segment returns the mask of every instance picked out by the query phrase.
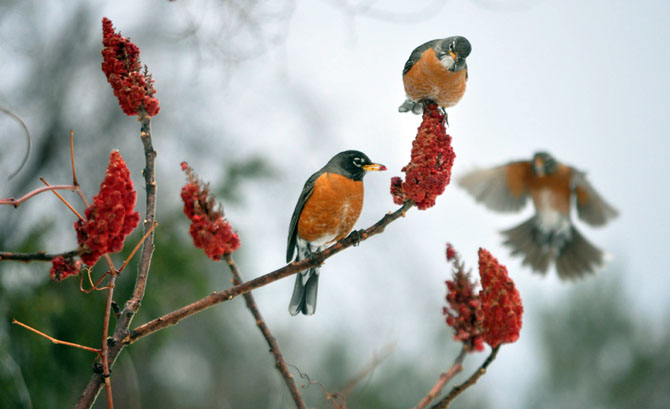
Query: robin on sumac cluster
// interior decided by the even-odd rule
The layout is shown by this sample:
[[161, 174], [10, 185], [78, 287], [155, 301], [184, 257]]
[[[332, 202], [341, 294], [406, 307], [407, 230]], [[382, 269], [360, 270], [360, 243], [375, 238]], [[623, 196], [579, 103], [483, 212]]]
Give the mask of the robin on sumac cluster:
[[[321, 169], [308, 178], [301, 193], [291, 219], [288, 237], [287, 255], [286, 259], [289, 263], [293, 258], [294, 252], [297, 248], [296, 261], [308, 258], [315, 252], [321, 251], [331, 244], [345, 237], [351, 231], [361, 212], [363, 204], [364, 192], [362, 180], [367, 171], [379, 171], [386, 170], [386, 166], [371, 161], [363, 152], [352, 150], [348, 150], [337, 154]], [[296, 315], [300, 312], [306, 315], [313, 315], [316, 307], [319, 270], [316, 266], [298, 273], [293, 293], [289, 306], [290, 315]]]
[[468, 77], [466, 59], [471, 51], [471, 45], [465, 37], [455, 36], [442, 39], [432, 40], [421, 45], [412, 52], [404, 67], [403, 74], [403, 80], [407, 98], [405, 102], [398, 108], [401, 113], [411, 111], [416, 114], [422, 113], [424, 101], [432, 101], [442, 108], [447, 108], [453, 106], [460, 101], [465, 92]]
[[492, 210], [508, 212], [521, 210], [530, 195], [534, 203], [535, 215], [520, 225], [502, 232], [506, 239], [505, 243], [513, 249], [512, 254], [520, 254], [524, 257], [523, 264], [529, 264], [534, 271], [544, 274], [553, 260], [560, 279], [573, 279], [594, 271], [603, 261], [603, 253], [580, 234], [571, 221], [570, 210], [574, 200], [579, 219], [593, 226], [600, 226], [617, 216], [618, 212], [601, 197], [588, 182], [583, 172], [558, 162], [549, 153], [539, 152], [534, 155], [532, 161], [518, 161], [490, 169], [474, 171], [464, 176], [459, 182], [474, 198]]

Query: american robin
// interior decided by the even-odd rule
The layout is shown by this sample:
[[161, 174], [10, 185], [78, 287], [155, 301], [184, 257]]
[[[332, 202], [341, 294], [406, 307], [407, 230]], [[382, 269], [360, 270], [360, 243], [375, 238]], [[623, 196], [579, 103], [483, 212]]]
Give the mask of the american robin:
[[[351, 231], [361, 212], [363, 203], [364, 193], [362, 180], [367, 171], [386, 171], [386, 166], [371, 161], [363, 152], [352, 150], [337, 153], [325, 166], [308, 178], [301, 193], [291, 219], [289, 230], [286, 260], [290, 262], [293, 258], [294, 252], [297, 248], [296, 261], [311, 257], [312, 253], [323, 250], [329, 245], [345, 237]], [[300, 312], [306, 315], [313, 315], [316, 307], [319, 270], [316, 266], [298, 273], [293, 293], [289, 306], [290, 315], [296, 315]]]
[[471, 45], [465, 37], [459, 36], [455, 36], [442, 39], [438, 39], [427, 42], [414, 49], [406, 63], [403, 70], [403, 80], [407, 98], [405, 102], [398, 108], [401, 113], [411, 111], [417, 115], [423, 112], [423, 101], [432, 101], [442, 108], [447, 108], [453, 106], [460, 101], [465, 92], [468, 76], [466, 60], [471, 51]]
[[584, 173], [574, 168], [558, 162], [547, 152], [537, 152], [531, 161], [519, 161], [489, 169], [473, 171], [460, 179], [459, 184], [479, 202], [491, 209], [502, 212], [520, 211], [524, 206], [529, 195], [532, 199], [535, 209], [535, 215], [520, 225], [502, 232], [506, 239], [505, 244], [512, 248], [512, 254], [520, 254], [524, 257], [523, 264], [530, 265], [534, 271], [545, 274], [553, 260], [560, 279], [574, 279], [593, 272], [603, 261], [603, 253], [580, 234], [571, 221], [570, 213], [572, 202], [576, 203], [577, 216], [583, 221], [593, 226], [600, 226], [617, 216], [618, 212], [599, 195], [587, 180]]

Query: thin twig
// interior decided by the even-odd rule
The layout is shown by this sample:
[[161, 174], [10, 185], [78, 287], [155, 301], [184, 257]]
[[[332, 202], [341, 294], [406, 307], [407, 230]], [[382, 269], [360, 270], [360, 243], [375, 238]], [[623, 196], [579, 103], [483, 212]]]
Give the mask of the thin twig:
[[[118, 315], [116, 326], [113, 334], [109, 342], [108, 357], [110, 365], [112, 365], [125, 344], [121, 342], [128, 334], [128, 329], [135, 315], [139, 309], [144, 295], [153, 252], [155, 247], [154, 242], [154, 232], [151, 232], [144, 241], [138, 265], [138, 272], [132, 297], [125, 304], [123, 309]], [[145, 179], [146, 201], [146, 212], [143, 224], [145, 233], [154, 225], [156, 210], [155, 158], [157, 154], [152, 145], [150, 119], [146, 113], [140, 113], [141, 129], [140, 135], [144, 147], [145, 159], [145, 166], [143, 173]], [[102, 375], [94, 373], [75, 406], [76, 409], [90, 408], [96, 400], [103, 382]]]
[[[117, 273], [114, 268], [113, 263], [111, 266], [111, 277], [107, 286], [108, 288], [105, 310], [103, 321], [102, 344], [101, 353], [103, 369], [103, 375], [107, 398], [107, 405], [108, 409], [113, 409], [113, 397], [110, 376], [110, 369], [108, 349], [108, 331], [111, 314], [111, 307], [113, 300], [113, 295]], [[111, 259], [107, 262], [111, 264]]]
[[79, 184], [76, 175], [75, 165], [74, 148], [74, 131], [70, 129], [70, 149], [71, 163], [73, 178], [73, 185], [75, 186], [79, 186]]
[[4, 107], [0, 107], [0, 110], [17, 121], [22, 128], [26, 137], [27, 149], [22, 161], [17, 170], [14, 171], [8, 178], [9, 181], [20, 172], [27, 162], [31, 149], [31, 136], [28, 128], [26, 124], [18, 115]]
[[109, 281], [105, 288], [107, 291], [107, 295], [103, 319], [103, 323], [101, 347], [101, 358], [103, 370], [102, 375], [106, 391], [108, 409], [113, 409], [113, 397], [110, 377], [111, 373], [110, 368], [111, 368], [109, 356], [109, 345], [108, 341], [109, 325], [111, 317], [111, 308], [113, 301], [113, 297], [115, 286], [115, 282], [118, 274], [110, 255], [107, 253], [102, 256], [109, 268], [108, 274], [111, 276]]
[[431, 409], [443, 409], [448, 407], [452, 400], [465, 390], [474, 384], [485, 373], [487, 368], [495, 358], [500, 348], [501, 344], [492, 349], [491, 353], [480, 367], [463, 383], [452, 388], [448, 395], [436, 404], [431, 407]]
[[333, 406], [337, 409], [347, 409], [346, 400], [344, 396], [340, 392], [330, 393], [328, 390], [321, 382], [311, 380], [308, 374], [301, 371], [300, 368], [292, 364], [287, 364], [292, 367], [297, 371], [299, 376], [307, 382], [307, 384], [301, 384], [301, 387], [306, 390], [312, 385], [316, 385], [320, 387], [324, 394], [325, 399], [332, 402]]
[[158, 223], [154, 221], [152, 225], [149, 229], [143, 236], [139, 242], [136, 245], [132, 251], [118, 270], [119, 275], [124, 269], [132, 258], [142, 245], [149, 235], [155, 228], [158, 224]]
[[[289, 370], [276, 340], [270, 331], [259, 310], [251, 292], [247, 292], [243, 296], [247, 307], [253, 316], [259, 329], [263, 335], [270, 348], [270, 351], [275, 359], [275, 366], [282, 376], [298, 409], [306, 409], [306, 405], [299, 391], [294, 379], [293, 375]], [[237, 267], [230, 254], [225, 254], [224, 258], [228, 265], [233, 277], [232, 281], [235, 286], [243, 283]]]
[[86, 291], [83, 287], [83, 273], [80, 274], [80, 291], [87, 294], [93, 291], [99, 291], [108, 289], [108, 286], [102, 287], [98, 287], [98, 286], [110, 272], [108, 271], [104, 273], [96, 283], [93, 283], [91, 276], [91, 268], [87, 268], [87, 275], [91, 288]]
[[53, 258], [61, 256], [65, 258], [72, 258], [80, 255], [84, 252], [83, 248], [60, 253], [49, 254], [43, 251], [34, 253], [22, 253], [4, 252], [0, 252], [0, 261], [19, 261], [28, 263], [34, 261], [51, 261]]
[[339, 241], [330, 247], [320, 252], [314, 253], [313, 257], [294, 262], [274, 271], [224, 291], [215, 292], [190, 304], [146, 323], [130, 331], [127, 337], [123, 339], [124, 344], [128, 344], [157, 331], [176, 324], [182, 320], [212, 306], [266, 285], [311, 267], [320, 265], [327, 259], [343, 250], [384, 231], [387, 225], [404, 215], [407, 210], [413, 206], [413, 202], [409, 201], [394, 212], [387, 214], [375, 224], [367, 229], [358, 231]]
[[384, 347], [381, 352], [373, 356], [372, 360], [363, 368], [350, 380], [340, 389], [340, 394], [345, 398], [349, 396], [357, 384], [359, 383], [382, 363], [393, 351], [396, 346], [393, 344], [389, 344]]
[[93, 352], [100, 354], [101, 350], [78, 344], [70, 342], [59, 340], [50, 336], [15, 319], [13, 319], [11, 323], [19, 325], [41, 336], [46, 338], [55, 344], [59, 344], [73, 347]]
[[[78, 218], [78, 219], [83, 221], [85, 220], [73, 207], [66, 199], [55, 190], [51, 191], [73, 212]], [[40, 177], [40, 180], [48, 187], [50, 186], [46, 180], [42, 177]]]
[[23, 202], [38, 194], [48, 191], [61, 190], [66, 190], [75, 191], [79, 189], [75, 186], [71, 185], [52, 185], [54, 186], [42, 187], [34, 190], [28, 193], [22, 197], [18, 199], [11, 198], [7, 199], [0, 199], [0, 205], [11, 205], [16, 208]]
[[414, 409], [423, 409], [429, 405], [436, 397], [440, 395], [443, 389], [452, 378], [463, 369], [462, 363], [467, 353], [467, 350], [464, 344], [459, 354], [448, 371], [440, 374], [440, 376], [435, 384], [426, 395], [422, 398]]

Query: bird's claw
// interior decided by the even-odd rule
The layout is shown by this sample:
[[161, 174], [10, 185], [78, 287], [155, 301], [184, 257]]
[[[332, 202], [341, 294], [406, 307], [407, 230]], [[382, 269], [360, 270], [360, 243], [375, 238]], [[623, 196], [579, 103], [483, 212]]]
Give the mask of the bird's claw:
[[313, 265], [318, 265], [318, 258], [315, 253], [311, 252], [310, 252], [308, 256], [308, 257], [310, 261]]
[[351, 232], [349, 236], [352, 238], [353, 242], [353, 246], [356, 247], [360, 245], [362, 235], [360, 230], [355, 230]]

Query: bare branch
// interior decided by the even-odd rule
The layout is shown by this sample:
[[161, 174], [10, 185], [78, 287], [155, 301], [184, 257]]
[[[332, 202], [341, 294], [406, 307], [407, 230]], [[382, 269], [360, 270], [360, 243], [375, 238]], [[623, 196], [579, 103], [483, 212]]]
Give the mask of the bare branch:
[[153, 231], [158, 224], [158, 223], [154, 221], [154, 222], [151, 226], [148, 231], [147, 230], [141, 239], [133, 249], [122, 265], [118, 270], [119, 275], [122, 271], [123, 271], [129, 262], [133, 257], [147, 238]]
[[[270, 331], [262, 316], [250, 291], [243, 295], [247, 307], [253, 316], [259, 329], [262, 333], [275, 359], [275, 366], [282, 376], [298, 409], [306, 409], [306, 405], [299, 391], [294, 379], [293, 375], [289, 370], [276, 340]], [[233, 277], [232, 281], [234, 285], [240, 285], [242, 280], [237, 267], [230, 254], [225, 254], [224, 258], [230, 268]]]
[[33, 253], [22, 253], [4, 252], [0, 252], [0, 261], [19, 261], [23, 262], [42, 261], [51, 261], [53, 258], [61, 256], [65, 258], [72, 258], [81, 255], [84, 251], [84, 249], [77, 249], [66, 252], [60, 253], [48, 254], [44, 251]]
[[[83, 221], [85, 220], [74, 208], [66, 199], [55, 190], [51, 191], [72, 211], [78, 218], [78, 219]], [[50, 186], [48, 182], [43, 178], [41, 176], [40, 180], [48, 187]]]
[[423, 409], [429, 405], [437, 396], [439, 396], [446, 384], [458, 373], [463, 369], [462, 363], [467, 353], [466, 345], [463, 345], [462, 349], [447, 372], [440, 374], [438, 380], [428, 393], [427, 395], [422, 398], [414, 409]]
[[70, 342], [59, 340], [50, 336], [19, 321], [13, 318], [12, 323], [16, 324], [37, 334], [50, 340], [52, 343], [57, 344], [74, 347], [96, 353], [100, 356], [101, 350], [78, 344]]
[[389, 344], [384, 347], [380, 353], [376, 354], [368, 364], [362, 369], [349, 381], [341, 388], [340, 393], [344, 398], [348, 397], [351, 393], [357, 384], [360, 382], [387, 358], [393, 351], [395, 347], [395, 344]]
[[27, 148], [23, 159], [17, 170], [15, 170], [8, 178], [9, 181], [20, 172], [27, 162], [31, 149], [31, 136], [28, 128], [26, 124], [18, 115], [7, 109], [3, 107], [0, 107], [0, 110], [17, 121], [22, 128], [26, 137]]
[[113, 301], [113, 297], [116, 279], [118, 275], [112, 265], [111, 270], [111, 277], [107, 286], [107, 296], [103, 321], [102, 341], [101, 354], [103, 369], [103, 376], [105, 385], [107, 400], [107, 405], [108, 409], [113, 409], [113, 399], [110, 375], [110, 365], [108, 340], [107, 342], [108, 335], [109, 323], [111, 315], [111, 306]]
[[16, 208], [23, 202], [38, 194], [48, 191], [62, 190], [66, 190], [75, 191], [79, 189], [75, 186], [71, 185], [54, 185], [52, 186], [47, 186], [40, 188], [36, 189], [29, 193], [18, 199], [11, 198], [7, 199], [0, 199], [0, 205], [11, 205]]
[[439, 402], [431, 407], [431, 409], [443, 409], [448, 407], [452, 400], [465, 390], [474, 384], [485, 373], [487, 368], [495, 358], [500, 348], [500, 344], [492, 349], [491, 353], [483, 363], [463, 384], [453, 387], [447, 396], [446, 396]]
[[308, 389], [312, 385], [316, 385], [320, 387], [324, 394], [325, 399], [333, 404], [335, 409], [347, 409], [346, 400], [344, 396], [340, 392], [330, 393], [328, 390], [321, 382], [312, 380], [309, 375], [301, 371], [297, 366], [290, 364], [298, 373], [300, 377], [308, 383], [300, 385], [304, 389]]
[[73, 185], [78, 186], [79, 186], [79, 184], [76, 175], [75, 165], [74, 148], [74, 131], [70, 129], [70, 151], [71, 163], [73, 178]]

